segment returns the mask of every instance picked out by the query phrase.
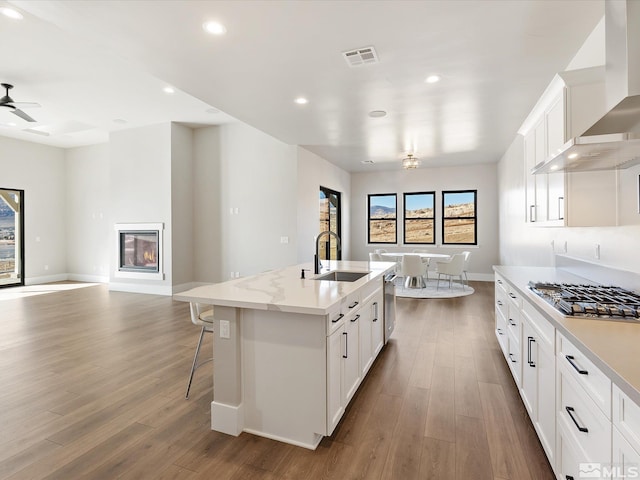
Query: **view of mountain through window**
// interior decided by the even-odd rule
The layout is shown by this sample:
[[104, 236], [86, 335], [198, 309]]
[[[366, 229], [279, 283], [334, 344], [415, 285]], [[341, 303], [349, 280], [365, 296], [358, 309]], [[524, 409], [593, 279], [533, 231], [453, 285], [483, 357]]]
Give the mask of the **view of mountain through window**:
[[368, 210], [369, 214], [368, 229], [368, 243], [386, 243], [395, 244], [397, 241], [397, 199], [396, 194], [373, 194], [368, 196]]
[[418, 193], [404, 193], [404, 244], [435, 244], [435, 210], [434, 206], [435, 198], [435, 192], [422, 192]]
[[477, 244], [477, 221], [476, 216], [477, 190], [469, 190], [467, 191], [454, 191], [442, 192], [443, 212], [443, 244]]

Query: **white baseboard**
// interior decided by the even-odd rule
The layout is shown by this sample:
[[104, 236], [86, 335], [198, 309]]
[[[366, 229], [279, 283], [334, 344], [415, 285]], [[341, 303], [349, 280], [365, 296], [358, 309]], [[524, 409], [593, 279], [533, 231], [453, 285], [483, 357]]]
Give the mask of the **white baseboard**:
[[188, 282], [190, 283], [186, 283], [178, 285], [174, 285], [173, 288], [173, 294], [175, 294], [183, 292], [200, 286], [207, 285], [208, 285], [214, 282]]
[[66, 274], [60, 274], [44, 276], [33, 277], [29, 277], [25, 278], [25, 285], [36, 285], [48, 283], [64, 281], [69, 280], [69, 275], [65, 273]]
[[132, 293], [155, 294], [155, 295], [172, 296], [172, 287], [169, 285], [163, 286], [139, 284], [133, 284], [118, 282], [109, 283], [109, 291], [116, 291]]
[[495, 278], [493, 273], [483, 274], [485, 273], [468, 273], [468, 277], [470, 281], [479, 281], [494, 282]]
[[73, 281], [93, 283], [109, 283], [109, 277], [107, 276], [92, 275], [80, 274], [68, 274], [68, 280]]

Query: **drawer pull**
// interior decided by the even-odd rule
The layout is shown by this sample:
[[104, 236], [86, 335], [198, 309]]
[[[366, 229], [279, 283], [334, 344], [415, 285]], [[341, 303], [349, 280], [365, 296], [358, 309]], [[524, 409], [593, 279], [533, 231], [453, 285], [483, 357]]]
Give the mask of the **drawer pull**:
[[516, 326], [516, 322], [511, 318], [509, 318], [509, 325], [514, 326]]
[[509, 353], [508, 358], [509, 356], [510, 361], [513, 363], [517, 363], [517, 362], [516, 358], [515, 360], [512, 353]]
[[503, 329], [498, 328], [496, 329], [499, 335], [504, 335], [503, 331], [501, 330]]
[[569, 475], [565, 475], [566, 480], [574, 480], [574, 477]]
[[502, 285], [503, 284], [502, 280], [498, 279], [497, 282], [498, 284]]
[[528, 362], [529, 366], [534, 367], [536, 366], [534, 361], [532, 360], [531, 355], [531, 344], [536, 341], [535, 340], [533, 337], [529, 336], [528, 337]]
[[344, 314], [340, 314], [338, 317], [330, 321], [333, 323], [336, 323], [341, 320], [344, 316]]
[[353, 301], [355, 302], [347, 307], [350, 309], [355, 308], [359, 303], [358, 301]]
[[572, 413], [573, 412], [575, 411], [573, 407], [568, 406], [566, 407], [565, 407], [567, 412], [576, 426], [580, 432], [588, 433], [588, 428], [580, 426], [575, 418]]
[[343, 334], [345, 337], [345, 353], [343, 356], [344, 359], [348, 358], [348, 334], [347, 332], [343, 332]]
[[498, 300], [497, 303], [497, 305], [501, 307], [502, 305], [503, 307], [503, 305], [502, 301]]
[[351, 318], [351, 322], [356, 322], [360, 317], [359, 313], [358, 315], [356, 315], [352, 320]]
[[578, 373], [582, 375], [588, 375], [588, 371], [586, 370], [580, 369], [574, 362], [574, 356], [570, 355], [564, 355], [567, 360]]
[[511, 292], [510, 291], [509, 296], [513, 299], [517, 299], [517, 296], [515, 295]]

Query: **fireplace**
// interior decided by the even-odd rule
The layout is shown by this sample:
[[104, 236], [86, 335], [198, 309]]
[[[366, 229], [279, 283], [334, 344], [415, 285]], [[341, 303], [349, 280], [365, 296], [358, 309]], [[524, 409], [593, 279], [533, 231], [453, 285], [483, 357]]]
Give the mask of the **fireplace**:
[[141, 224], [116, 224], [117, 264], [116, 277], [147, 279], [163, 279], [162, 262], [162, 235], [163, 223]]

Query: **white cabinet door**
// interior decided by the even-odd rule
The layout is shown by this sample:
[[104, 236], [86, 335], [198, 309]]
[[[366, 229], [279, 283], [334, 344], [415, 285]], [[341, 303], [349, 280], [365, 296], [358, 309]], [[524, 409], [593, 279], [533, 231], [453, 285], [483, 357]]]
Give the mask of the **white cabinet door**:
[[[542, 175], [534, 175], [535, 181], [536, 198], [535, 207], [535, 222], [546, 222], [548, 219], [548, 176], [544, 174]], [[546, 141], [546, 126], [545, 119], [541, 118], [534, 128], [535, 138], [535, 161], [536, 165], [542, 162], [546, 159], [547, 146]]]
[[372, 306], [372, 337], [371, 335], [372, 343], [372, 360], [376, 358], [378, 354], [384, 345], [384, 314], [383, 295], [383, 291], [381, 291], [375, 295]]
[[613, 443], [613, 462], [612, 467], [615, 468], [613, 478], [618, 479], [640, 478], [640, 453], [637, 452], [616, 428], [614, 428], [612, 441]]
[[521, 397], [531, 419], [534, 424], [537, 418], [537, 403], [536, 403], [538, 387], [538, 374], [537, 365], [534, 359], [537, 352], [533, 351], [536, 347], [534, 338], [535, 334], [529, 322], [525, 320], [523, 323], [523, 338], [522, 349], [523, 367]]
[[532, 343], [532, 360], [537, 371], [537, 392], [536, 396], [537, 412], [537, 416], [535, 424], [541, 442], [551, 464], [554, 465], [555, 453], [556, 427], [555, 366], [555, 357], [552, 350], [547, 350], [540, 341], [536, 341], [534, 350], [534, 343]]
[[338, 423], [344, 411], [344, 405], [342, 393], [342, 378], [343, 356], [344, 351], [343, 342], [345, 328], [343, 324], [335, 330], [327, 339], [327, 435], [331, 435], [335, 427]]
[[343, 381], [342, 381], [344, 405], [346, 406], [355, 393], [360, 382], [361, 376], [361, 372], [359, 366], [359, 327], [360, 313], [356, 313], [348, 317], [345, 321], [345, 328], [343, 333], [344, 339], [343, 372]]
[[[547, 138], [546, 151], [547, 156], [551, 155], [559, 151], [568, 139], [566, 130], [567, 124], [565, 102], [566, 89], [562, 89], [545, 113], [545, 118]], [[560, 220], [564, 219], [565, 173], [556, 172], [547, 174], [547, 202], [548, 212], [547, 219], [551, 221]]]

